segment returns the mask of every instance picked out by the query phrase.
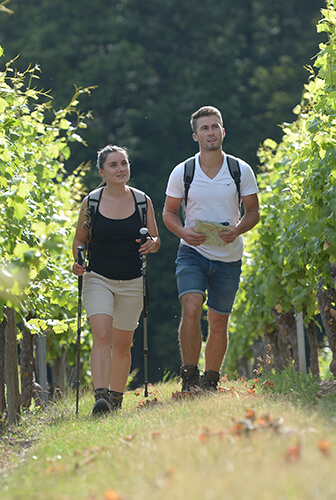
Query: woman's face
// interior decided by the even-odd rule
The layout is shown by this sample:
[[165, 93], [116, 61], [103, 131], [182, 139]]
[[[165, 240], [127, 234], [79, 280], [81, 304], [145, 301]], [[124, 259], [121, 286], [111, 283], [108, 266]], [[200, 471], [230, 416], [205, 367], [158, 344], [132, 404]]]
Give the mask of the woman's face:
[[107, 156], [103, 165], [103, 168], [99, 170], [100, 175], [106, 180], [107, 184], [121, 184], [125, 183], [129, 180], [130, 176], [130, 167], [128, 158], [125, 152], [110, 152]]

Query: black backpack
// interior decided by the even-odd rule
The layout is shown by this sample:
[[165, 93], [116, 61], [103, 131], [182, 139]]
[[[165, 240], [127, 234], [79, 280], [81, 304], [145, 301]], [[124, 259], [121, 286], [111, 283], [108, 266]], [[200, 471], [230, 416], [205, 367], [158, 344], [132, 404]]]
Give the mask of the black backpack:
[[[227, 160], [230, 174], [235, 182], [238, 196], [238, 205], [240, 209], [241, 201], [240, 186], [241, 172], [238, 160], [234, 157], [230, 155], [226, 155]], [[185, 193], [184, 204], [184, 208], [186, 208], [189, 189], [191, 184], [193, 180], [195, 169], [195, 157], [192, 157], [184, 162], [184, 185]]]

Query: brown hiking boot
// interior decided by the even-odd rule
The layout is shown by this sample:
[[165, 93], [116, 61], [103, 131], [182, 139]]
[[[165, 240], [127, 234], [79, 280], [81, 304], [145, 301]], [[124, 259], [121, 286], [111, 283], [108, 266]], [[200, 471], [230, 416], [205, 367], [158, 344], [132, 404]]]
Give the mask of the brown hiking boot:
[[109, 391], [109, 401], [111, 409], [111, 411], [114, 411], [121, 408], [122, 407], [123, 393], [121, 393], [114, 391]]
[[220, 376], [219, 372], [211, 371], [213, 370], [207, 370], [209, 371], [205, 371], [201, 378], [200, 386], [203, 391], [207, 391], [214, 392], [218, 390], [217, 386], [219, 381]]
[[95, 404], [92, 411], [92, 415], [97, 415], [109, 413], [111, 411], [111, 407], [109, 399], [110, 391], [106, 388], [99, 388], [94, 391], [95, 403]]
[[182, 392], [193, 392], [198, 391], [200, 387], [200, 383], [199, 370], [197, 366], [193, 365], [187, 365], [185, 366], [181, 366], [182, 388]]

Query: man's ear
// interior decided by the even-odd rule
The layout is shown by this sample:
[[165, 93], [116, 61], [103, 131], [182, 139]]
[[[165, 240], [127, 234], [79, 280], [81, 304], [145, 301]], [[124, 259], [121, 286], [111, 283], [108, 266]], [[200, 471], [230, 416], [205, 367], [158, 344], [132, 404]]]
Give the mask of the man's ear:
[[223, 130], [223, 139], [226, 135], [226, 132], [224, 127]]
[[197, 142], [198, 142], [197, 136], [196, 133], [193, 133], [192, 136], [194, 141]]

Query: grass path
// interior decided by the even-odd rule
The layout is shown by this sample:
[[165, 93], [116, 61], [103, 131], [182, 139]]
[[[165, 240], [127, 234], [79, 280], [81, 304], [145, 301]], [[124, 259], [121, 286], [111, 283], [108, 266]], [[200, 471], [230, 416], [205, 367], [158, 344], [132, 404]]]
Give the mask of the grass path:
[[334, 500], [336, 496], [336, 396], [318, 399], [316, 392], [307, 397], [291, 389], [292, 397], [279, 395], [274, 386], [265, 391], [249, 382], [222, 383], [223, 391], [218, 394], [186, 399], [179, 398], [177, 382], [170, 382], [150, 388], [149, 403], [144, 405], [143, 392], [136, 391], [126, 394], [123, 411], [115, 415], [98, 419], [91, 418], [92, 394], [81, 396], [79, 416], [75, 416], [75, 403], [73, 395], [50, 407], [44, 412], [24, 415], [21, 424], [0, 436], [0, 498], [15, 500], [198, 500], [242, 500], [256, 498], [263, 500], [308, 500], [313, 499]]

